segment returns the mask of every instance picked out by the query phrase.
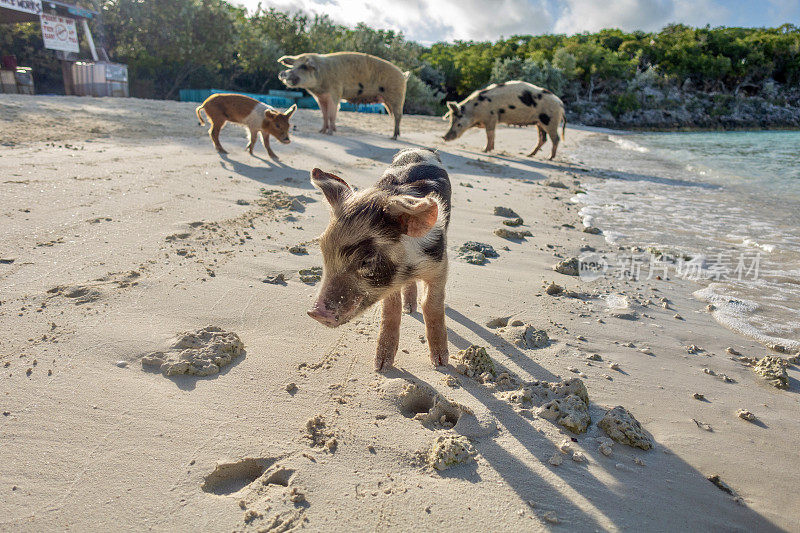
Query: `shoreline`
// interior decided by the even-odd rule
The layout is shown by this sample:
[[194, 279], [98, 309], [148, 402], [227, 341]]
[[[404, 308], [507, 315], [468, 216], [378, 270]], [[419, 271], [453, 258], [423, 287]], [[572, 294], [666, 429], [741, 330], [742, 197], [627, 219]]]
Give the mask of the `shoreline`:
[[[568, 162], [571, 151], [591, 133], [571, 128], [555, 162], [521, 156], [534, 142], [532, 130], [498, 128], [496, 154], [481, 154], [484, 131], [471, 131], [452, 144], [439, 140], [445, 124], [436, 117], [405, 116], [400, 141], [391, 141], [388, 117], [341, 113], [337, 136], [318, 135], [319, 113], [298, 110], [291, 144], [275, 146], [281, 162], [271, 162], [259, 147], [254, 158], [243, 152], [245, 133], [234, 126], [222, 131], [227, 157], [214, 153], [205, 130], [195, 125], [192, 102], [0, 98], [13, 108], [12, 120], [0, 120], [0, 138], [16, 144], [0, 147], [0, 214], [10, 228], [0, 256], [14, 261], [0, 264], [0, 324], [10, 334], [0, 342], [3, 365], [0, 425], [8, 467], [0, 482], [8, 513], [0, 524], [17, 530], [180, 528], [254, 530], [276, 524], [312, 529], [548, 530], [557, 522], [574, 530], [691, 529], [790, 530], [800, 517], [792, 499], [794, 450], [800, 445], [800, 423], [795, 416], [800, 371], [789, 365], [789, 391], [766, 386], [751, 369], [725, 352], [729, 346], [748, 357], [763, 357], [765, 348], [720, 326], [692, 295], [694, 285], [680, 278], [632, 281], [603, 278], [589, 282], [553, 271], [553, 265], [591, 248], [599, 254], [615, 251], [600, 235], [584, 234], [573, 191], [602, 180], [602, 168]], [[371, 371], [380, 311], [375, 307], [349, 325], [334, 330], [318, 327], [304, 314], [318, 287], [300, 280], [298, 271], [322, 264], [316, 239], [329, 219], [325, 202], [307, 180], [313, 166], [336, 172], [360, 189], [374, 182], [398, 149], [409, 146], [437, 146], [453, 185], [447, 320], [452, 365], [444, 370], [431, 369], [420, 336], [424, 331], [420, 315], [403, 316], [397, 368], [382, 376]], [[514, 403], [501, 383], [483, 384], [454, 370], [456, 355], [471, 345], [481, 345], [510, 382], [582, 380], [588, 391], [591, 425], [578, 435], [537, 415], [536, 407]], [[238, 335], [246, 351], [215, 376], [166, 376], [142, 368], [143, 356], [166, 348], [174, 335], [211, 324]], [[649, 452], [614, 442], [610, 457], [600, 450], [604, 433], [596, 424], [616, 404], [628, 408], [656, 444]], [[469, 434], [476, 456], [442, 473], [425, 466], [425, 453], [438, 436]], [[506, 341], [514, 330], [488, 325], [500, 317], [547, 331], [549, 345], [532, 348]], [[500, 238], [493, 231], [504, 226], [492, 209], [498, 205], [516, 210], [533, 235], [517, 241]], [[458, 259], [458, 247], [469, 240], [491, 244], [500, 255], [480, 267]], [[441, 397], [458, 406], [456, 429], [421, 416]], [[736, 493], [728, 495], [706, 478], [715, 475]], [[236, 465], [216, 484], [217, 463]], [[756, 424], [736, 417], [738, 408], [754, 412]], [[279, 273], [287, 280], [282, 285], [263, 282]], [[308, 249], [305, 256], [288, 252], [299, 243]], [[552, 281], [565, 290], [555, 295], [546, 290]], [[409, 387], [428, 392], [409, 397]]]

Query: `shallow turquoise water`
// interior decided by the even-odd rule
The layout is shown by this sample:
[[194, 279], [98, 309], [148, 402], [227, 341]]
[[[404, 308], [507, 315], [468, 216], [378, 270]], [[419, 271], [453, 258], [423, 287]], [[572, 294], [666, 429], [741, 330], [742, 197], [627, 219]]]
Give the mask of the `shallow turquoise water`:
[[737, 185], [753, 191], [757, 189], [766, 196], [777, 195], [789, 195], [788, 200], [800, 201], [800, 131], [738, 131], [734, 132], [709, 132], [637, 134], [628, 138], [663, 157], [679, 160], [694, 167], [702, 177], [711, 182], [730, 185]]
[[627, 134], [600, 131], [569, 151], [569, 158], [590, 168], [602, 181], [574, 199], [583, 206], [584, 224], [600, 226], [608, 242], [630, 249], [652, 247], [673, 251], [674, 255], [695, 258], [701, 269], [695, 296], [716, 306], [715, 318], [728, 327], [765, 344], [780, 344], [792, 350], [800, 349], [800, 132], [761, 131]]

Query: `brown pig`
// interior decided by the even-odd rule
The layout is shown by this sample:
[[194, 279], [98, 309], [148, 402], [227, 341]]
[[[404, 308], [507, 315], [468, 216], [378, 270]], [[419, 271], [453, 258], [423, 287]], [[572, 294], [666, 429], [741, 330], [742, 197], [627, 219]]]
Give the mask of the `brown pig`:
[[448, 265], [447, 260], [446, 239], [450, 216], [451, 188], [448, 175], [436, 153], [427, 149], [407, 149], [396, 154], [391, 164], [373, 187], [356, 192], [341, 178], [316, 168], [311, 173], [311, 182], [323, 192], [330, 206], [331, 219], [320, 240], [324, 266], [321, 287], [314, 305], [307, 313], [326, 326], [337, 327], [348, 322], [378, 302], [382, 302], [382, 315], [375, 364], [376, 372], [392, 367], [398, 347], [402, 309], [411, 314], [416, 310], [417, 281], [423, 284], [422, 310], [431, 362], [436, 366], [448, 364], [448, 351], [444, 301]]
[[264, 146], [271, 158], [278, 159], [269, 144], [269, 135], [276, 137], [281, 143], [286, 144], [290, 143], [289, 132], [289, 120], [296, 109], [296, 105], [292, 105], [288, 110], [282, 113], [269, 106], [249, 97], [237, 94], [219, 93], [211, 96], [195, 109], [200, 125], [205, 125], [200, 112], [204, 110], [211, 124], [209, 134], [218, 152], [226, 153], [219, 141], [219, 132], [228, 121], [240, 124], [246, 127], [248, 131], [248, 144], [246, 148], [252, 156], [254, 146], [260, 131]]
[[383, 103], [394, 120], [394, 133], [392, 138], [396, 139], [400, 133], [399, 126], [402, 117], [406, 91], [406, 82], [410, 73], [402, 71], [393, 64], [383, 59], [363, 53], [351, 52], [339, 52], [328, 54], [305, 53], [295, 56], [283, 56], [277, 61], [290, 68], [280, 73], [278, 78], [289, 88], [303, 88], [309, 91], [318, 103], [323, 116], [323, 126], [320, 132], [331, 134], [336, 130], [336, 116], [341, 98], [356, 104], [371, 103]]

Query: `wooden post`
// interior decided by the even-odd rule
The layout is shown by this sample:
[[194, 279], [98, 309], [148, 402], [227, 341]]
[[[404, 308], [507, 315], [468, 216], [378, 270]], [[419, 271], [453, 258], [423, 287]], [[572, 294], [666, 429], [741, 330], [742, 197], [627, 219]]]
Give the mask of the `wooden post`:
[[73, 62], [66, 60], [60, 60], [62, 72], [62, 76], [64, 85], [65, 95], [75, 95], [75, 88], [73, 75], [72, 70], [72, 66]]

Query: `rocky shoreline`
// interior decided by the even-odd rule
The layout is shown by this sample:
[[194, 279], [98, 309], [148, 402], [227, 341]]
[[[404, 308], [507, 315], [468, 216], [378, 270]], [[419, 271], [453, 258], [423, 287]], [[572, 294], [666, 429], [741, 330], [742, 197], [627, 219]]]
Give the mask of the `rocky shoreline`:
[[796, 94], [778, 98], [767, 98], [759, 96], [736, 96], [726, 93], [687, 93], [675, 90], [665, 93], [654, 91], [643, 96], [637, 94], [628, 101], [624, 101], [622, 96], [597, 98], [593, 101], [578, 100], [566, 105], [568, 123], [617, 129], [663, 131], [771, 129], [800, 129], [800, 105]]

